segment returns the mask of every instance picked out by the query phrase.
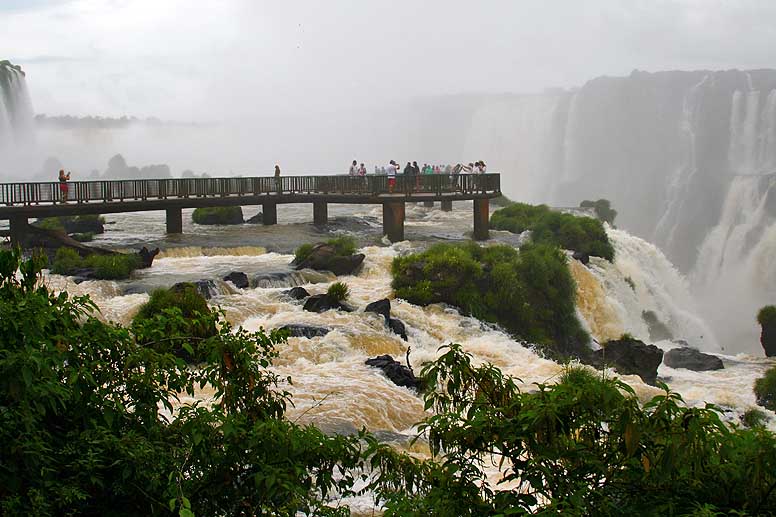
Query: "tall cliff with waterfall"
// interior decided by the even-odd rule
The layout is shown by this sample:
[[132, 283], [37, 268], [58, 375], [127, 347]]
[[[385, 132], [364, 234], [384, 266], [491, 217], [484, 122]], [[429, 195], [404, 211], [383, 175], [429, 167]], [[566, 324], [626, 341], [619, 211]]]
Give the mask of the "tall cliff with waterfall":
[[18, 65], [14, 65], [7, 61], [0, 61], [0, 151], [7, 150], [17, 145], [27, 143], [33, 135], [33, 111], [32, 106], [27, 88], [25, 74]]

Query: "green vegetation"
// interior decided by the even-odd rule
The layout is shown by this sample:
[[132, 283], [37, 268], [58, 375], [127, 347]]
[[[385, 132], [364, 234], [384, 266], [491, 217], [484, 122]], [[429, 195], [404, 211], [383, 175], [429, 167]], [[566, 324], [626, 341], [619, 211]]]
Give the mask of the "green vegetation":
[[748, 428], [763, 427], [767, 424], [767, 416], [762, 410], [755, 408], [750, 408], [743, 413], [740, 418], [742, 424]]
[[556, 357], [578, 356], [586, 352], [589, 337], [580, 325], [575, 312], [575, 284], [568, 269], [566, 255], [556, 246], [545, 244], [529, 244], [522, 247], [519, 252], [510, 246], [500, 245], [481, 247], [474, 243], [461, 244], [438, 244], [421, 253], [395, 259], [392, 266], [393, 286], [397, 296], [419, 305], [442, 302], [456, 306], [465, 313], [487, 321], [498, 323], [521, 339], [542, 345], [547, 352]]
[[202, 341], [217, 335], [216, 323], [211, 317], [211, 312], [206, 300], [200, 293], [195, 285], [190, 283], [179, 284], [175, 289], [157, 289], [151, 295], [149, 301], [142, 306], [133, 320], [133, 326], [147, 325], [149, 321], [156, 321], [156, 328], [163, 329], [164, 335], [180, 337], [156, 341], [154, 347], [157, 352], [164, 353], [173, 353], [191, 362], [197, 362], [203, 359], [202, 351], [199, 345]]
[[776, 306], [770, 305], [761, 308], [757, 315], [757, 319], [758, 323], [762, 326], [768, 326], [776, 324]]
[[776, 367], [769, 368], [763, 377], [756, 379], [754, 386], [754, 392], [756, 396], [758, 404], [772, 411], [776, 411]]
[[612, 261], [614, 257], [614, 249], [608, 238], [601, 221], [587, 217], [580, 217], [555, 211], [544, 205], [535, 206], [522, 203], [514, 203], [506, 207], [498, 210], [491, 216], [490, 225], [493, 229], [510, 231], [514, 233], [521, 233], [530, 229], [533, 242], [554, 244], [566, 249], [582, 252]]
[[85, 270], [89, 270], [90, 276], [97, 279], [116, 280], [129, 278], [132, 272], [141, 265], [139, 256], [132, 254], [93, 255], [83, 258], [74, 249], [62, 247], [58, 249], [51, 267], [51, 271], [56, 274], [67, 275], [81, 274]]
[[328, 287], [327, 293], [327, 297], [333, 301], [338, 302], [342, 302], [348, 299], [350, 294], [349, 287], [345, 283], [341, 282], [335, 282]]
[[593, 208], [598, 218], [602, 221], [612, 225], [617, 215], [617, 211], [611, 208], [611, 204], [609, 200], [605, 199], [600, 199], [596, 201], [585, 200], [580, 203], [580, 207], [585, 208]]
[[195, 209], [192, 214], [192, 219], [194, 223], [204, 225], [217, 225], [240, 224], [244, 222], [242, 210], [241, 206], [228, 206], [226, 207], [221, 207], [199, 208]]
[[[350, 236], [340, 236], [326, 241], [325, 244], [334, 248], [334, 256], [349, 256], [355, 254], [357, 248], [357, 244], [354, 238]], [[314, 249], [314, 245], [307, 243], [298, 247], [295, 252], [295, 262], [299, 264], [311, 255]]]
[[80, 242], [90, 242], [94, 239], [94, 235], [96, 235], [92, 232], [86, 232], [84, 233], [76, 233], [72, 234], [72, 238], [77, 241]]
[[[687, 408], [677, 394], [666, 391], [642, 406], [632, 389], [620, 381], [569, 367], [555, 385], [540, 384], [526, 392], [490, 363], [475, 364], [459, 345], [451, 345], [423, 369], [425, 407], [432, 413], [419, 427], [434, 457], [424, 461], [380, 443], [365, 430], [355, 436], [327, 436], [313, 426], [299, 426], [284, 417], [290, 398], [270, 366], [283, 335], [234, 329], [218, 312], [192, 314], [199, 324], [215, 324], [216, 333], [198, 343], [205, 362], [195, 369], [164, 349], [163, 341], [190, 337], [174, 322], [184, 318], [178, 308], [168, 308], [128, 329], [98, 320], [90, 299], [49, 292], [39, 273], [44, 261], [37, 257], [25, 261], [15, 252], [0, 252], [0, 444], [0, 513], [7, 515], [139, 515], [160, 516], [349, 515], [342, 498], [371, 490], [387, 517], [414, 515], [466, 516], [483, 515], [764, 515], [776, 513], [776, 437], [765, 428], [727, 427], [717, 407]], [[179, 394], [194, 395], [195, 388], [207, 386], [214, 400], [205, 403], [179, 402]], [[486, 469], [498, 463], [505, 477], [501, 485], [486, 482]]]
[[99, 215], [91, 214], [87, 215], [50, 217], [37, 220], [34, 225], [42, 229], [53, 231], [62, 231], [68, 233], [101, 233], [104, 231], [102, 227], [105, 223], [105, 219]]

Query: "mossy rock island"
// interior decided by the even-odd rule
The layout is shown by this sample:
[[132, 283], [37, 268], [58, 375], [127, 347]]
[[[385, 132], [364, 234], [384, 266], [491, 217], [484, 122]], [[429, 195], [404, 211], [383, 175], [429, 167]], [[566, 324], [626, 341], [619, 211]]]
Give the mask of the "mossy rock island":
[[227, 207], [196, 208], [192, 214], [192, 221], [197, 224], [204, 225], [236, 225], [244, 223], [242, 208], [238, 206], [231, 206]]
[[356, 254], [356, 242], [352, 237], [342, 236], [315, 245], [305, 244], [297, 248], [292, 264], [297, 270], [306, 269], [312, 269], [320, 271], [329, 271], [337, 275], [345, 275], [354, 274], [361, 266], [365, 258], [365, 254]]
[[556, 245], [568, 250], [603, 258], [611, 262], [614, 258], [614, 248], [607, 235], [603, 224], [600, 220], [589, 217], [581, 217], [552, 210], [546, 205], [531, 205], [523, 203], [513, 203], [492, 213], [490, 221], [490, 228], [497, 230], [504, 230], [519, 234], [530, 230], [532, 241], [537, 244], [542, 243]]

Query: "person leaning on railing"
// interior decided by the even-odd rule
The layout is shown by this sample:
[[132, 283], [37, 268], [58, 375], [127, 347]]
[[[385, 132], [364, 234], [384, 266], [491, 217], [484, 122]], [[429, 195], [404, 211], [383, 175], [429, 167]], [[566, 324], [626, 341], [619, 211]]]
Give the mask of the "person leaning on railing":
[[67, 183], [69, 181], [71, 172], [65, 174], [64, 170], [60, 170], [58, 179], [59, 183], [60, 197], [62, 203], [67, 203], [68, 199], [68, 195], [69, 187]]

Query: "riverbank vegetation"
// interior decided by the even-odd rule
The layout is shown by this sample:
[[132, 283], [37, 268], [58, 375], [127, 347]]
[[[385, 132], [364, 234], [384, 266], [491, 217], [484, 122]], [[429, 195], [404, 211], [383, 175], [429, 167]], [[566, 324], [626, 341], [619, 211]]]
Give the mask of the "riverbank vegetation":
[[583, 200], [580, 204], [580, 208], [592, 208], [594, 211], [598, 219], [611, 225], [613, 225], [618, 212], [612, 208], [610, 200], [604, 199], [599, 199], [595, 201], [589, 200]]
[[[204, 362], [196, 369], [158, 345], [165, 340], [191, 338], [185, 329], [166, 322], [182, 317], [178, 308], [167, 308], [128, 328], [99, 320], [89, 299], [50, 292], [41, 278], [42, 259], [21, 260], [19, 252], [0, 252], [0, 460], [0, 512], [5, 515], [177, 515], [181, 517], [220, 515], [348, 515], [347, 496], [369, 492], [387, 516], [428, 515], [454, 516], [543, 514], [550, 515], [755, 515], [776, 513], [776, 439], [762, 426], [745, 429], [723, 423], [718, 407], [687, 408], [679, 396], [667, 390], [643, 405], [630, 387], [615, 379], [578, 368], [526, 392], [491, 363], [478, 364], [456, 344], [447, 347], [423, 369], [425, 407], [433, 414], [420, 424], [421, 437], [428, 440], [432, 457], [426, 461], [381, 444], [365, 430], [353, 436], [329, 436], [312, 426], [300, 426], [284, 417], [291, 398], [282, 379], [269, 369], [284, 335], [235, 329], [217, 311], [193, 312], [192, 320], [217, 323], [215, 334], [199, 342]], [[206, 385], [213, 397], [207, 404], [180, 402]], [[504, 483], [486, 482], [486, 472], [498, 464]]]
[[579, 356], [586, 353], [589, 337], [578, 321], [575, 310], [575, 283], [568, 269], [566, 255], [556, 246], [548, 244], [526, 244], [519, 250], [507, 245], [481, 246], [474, 243], [460, 244], [438, 244], [421, 253], [396, 258], [392, 264], [393, 286], [397, 296], [417, 305], [445, 303], [458, 307], [463, 312], [483, 320], [499, 324], [520, 339], [541, 345], [546, 352], [555, 357]]
[[223, 207], [197, 208], [192, 212], [192, 221], [197, 224], [204, 225], [231, 225], [244, 223], [242, 208], [239, 206], [227, 206]]
[[505, 230], [515, 233], [531, 232], [531, 237], [534, 243], [554, 244], [568, 250], [572, 250], [594, 256], [598, 256], [610, 261], [614, 260], [614, 248], [608, 237], [601, 221], [588, 217], [581, 217], [552, 210], [546, 205], [530, 205], [522, 203], [513, 203], [492, 213], [490, 227], [497, 230]]
[[51, 273], [70, 276], [87, 276], [91, 278], [109, 280], [117, 280], [129, 278], [132, 272], [141, 266], [141, 261], [138, 255], [132, 254], [89, 255], [88, 257], [81, 257], [78, 252], [70, 248], [63, 247], [58, 249], [51, 265]]

